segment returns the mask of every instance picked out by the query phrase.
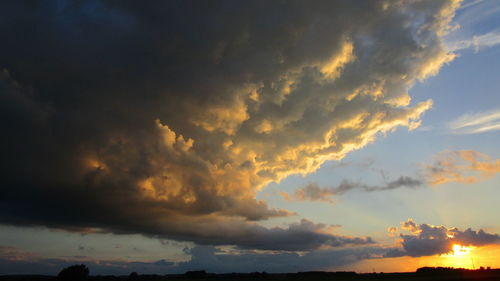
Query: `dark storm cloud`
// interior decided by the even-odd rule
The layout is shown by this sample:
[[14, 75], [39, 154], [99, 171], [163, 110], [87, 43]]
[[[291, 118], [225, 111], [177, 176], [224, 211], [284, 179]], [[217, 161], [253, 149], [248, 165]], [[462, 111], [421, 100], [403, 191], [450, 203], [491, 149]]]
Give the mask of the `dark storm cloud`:
[[274, 248], [268, 243], [243, 239], [254, 232], [258, 238], [289, 243], [279, 249], [311, 249], [321, 245], [343, 245], [342, 238], [320, 234], [316, 228], [303, 230], [302, 242], [293, 228], [267, 229], [252, 222], [293, 213], [273, 208], [255, 198], [255, 192], [271, 181], [281, 179], [293, 173], [306, 173], [316, 170], [325, 160], [338, 159], [374, 140], [378, 133], [391, 131], [398, 126], [417, 127], [420, 117], [432, 104], [431, 100], [412, 105], [407, 90], [416, 81], [437, 73], [440, 67], [454, 57], [444, 47], [441, 39], [458, 5], [457, 1], [319, 1], [312, 3], [300, 1], [268, 1], [250, 2], [228, 1], [206, 2], [176, 1], [146, 3], [110, 1], [3, 1], [0, 5], [0, 115], [2, 135], [0, 142], [1, 162], [0, 223], [18, 225], [40, 225], [77, 231], [110, 231], [116, 233], [141, 233], [151, 236], [193, 241], [202, 244], [233, 244], [241, 247]]
[[435, 226], [427, 224], [417, 224], [411, 219], [401, 224], [402, 229], [410, 231], [410, 234], [400, 234], [401, 241], [403, 249], [394, 249], [386, 254], [387, 257], [406, 256], [418, 257], [445, 254], [453, 252], [453, 245], [470, 246], [484, 246], [494, 244], [500, 242], [500, 235], [488, 233], [483, 230], [476, 231], [469, 228], [464, 231], [454, 228], [448, 228], [444, 226]]
[[352, 182], [344, 179], [340, 184], [334, 187], [327, 187], [323, 188], [314, 183], [309, 184], [302, 188], [296, 190], [293, 198], [298, 200], [325, 201], [330, 202], [333, 195], [340, 195], [354, 189], [360, 189], [368, 192], [390, 190], [402, 187], [415, 188], [422, 186], [424, 182], [407, 176], [402, 176], [397, 179], [386, 183], [386, 184], [378, 186], [377, 185], [371, 186], [365, 184]]

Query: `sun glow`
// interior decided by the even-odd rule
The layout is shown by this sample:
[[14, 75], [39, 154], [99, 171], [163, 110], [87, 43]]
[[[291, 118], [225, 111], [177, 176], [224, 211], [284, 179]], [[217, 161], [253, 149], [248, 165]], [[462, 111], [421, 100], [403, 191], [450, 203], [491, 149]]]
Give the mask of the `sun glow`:
[[454, 246], [453, 244], [452, 252], [451, 256], [465, 256], [469, 254], [471, 250], [471, 247], [468, 247], [457, 244], [455, 244]]
[[475, 248], [471, 246], [465, 246], [458, 244], [454, 244], [452, 247], [450, 252], [446, 254], [440, 256], [441, 266], [460, 268], [464, 268], [473, 269], [474, 267], [474, 260], [476, 257], [472, 255], [472, 250]]

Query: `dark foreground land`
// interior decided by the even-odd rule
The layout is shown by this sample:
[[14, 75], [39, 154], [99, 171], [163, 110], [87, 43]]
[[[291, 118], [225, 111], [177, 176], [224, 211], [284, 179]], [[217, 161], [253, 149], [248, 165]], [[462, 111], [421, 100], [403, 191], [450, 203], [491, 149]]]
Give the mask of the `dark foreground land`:
[[31, 275], [6, 275], [0, 276], [0, 281], [64, 281], [68, 280], [81, 281], [145, 281], [149, 280], [154, 281], [228, 281], [232, 280], [239, 281], [248, 281], [252, 280], [267, 281], [327, 281], [370, 280], [374, 281], [379, 280], [430, 281], [447, 280], [445, 281], [464, 280], [496, 280], [500, 281], [500, 269], [486, 269], [474, 270], [441, 268], [420, 268], [417, 272], [405, 273], [378, 273], [358, 274], [354, 272], [307, 272], [280, 274], [257, 273], [247, 273], [213, 274], [202, 271], [194, 271], [183, 274], [171, 275], [142, 275], [134, 273], [127, 276], [75, 276], [63, 278], [55, 276]]

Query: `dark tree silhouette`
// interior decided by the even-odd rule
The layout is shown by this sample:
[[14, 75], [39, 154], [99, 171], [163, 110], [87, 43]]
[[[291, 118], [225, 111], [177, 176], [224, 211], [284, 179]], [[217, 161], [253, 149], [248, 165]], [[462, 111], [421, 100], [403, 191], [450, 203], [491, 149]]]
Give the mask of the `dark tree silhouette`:
[[64, 268], [58, 275], [58, 279], [63, 280], [85, 280], [87, 279], [89, 275], [89, 271], [88, 267], [83, 264], [79, 264], [81, 265], [74, 265]]

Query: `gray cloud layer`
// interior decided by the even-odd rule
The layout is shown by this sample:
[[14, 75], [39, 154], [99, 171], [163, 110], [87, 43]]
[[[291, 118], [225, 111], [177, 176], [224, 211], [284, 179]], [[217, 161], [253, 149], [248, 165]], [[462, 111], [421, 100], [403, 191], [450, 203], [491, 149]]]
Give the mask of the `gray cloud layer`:
[[[171, 1], [152, 4], [133, 1], [58, 1], [54, 2], [4, 1], [0, 4], [0, 65], [5, 69], [0, 74], [0, 117], [3, 136], [0, 141], [1, 171], [0, 224], [37, 225], [83, 231], [111, 231], [117, 233], [139, 233], [206, 244], [234, 244], [242, 247], [273, 248], [272, 244], [242, 239], [253, 232], [260, 239], [294, 236], [293, 229], [266, 229], [250, 221], [292, 214], [284, 210], [270, 208], [265, 202], [256, 200], [255, 192], [270, 182], [294, 173], [309, 173], [326, 160], [342, 158], [345, 154], [372, 141], [379, 132], [387, 132], [398, 126], [417, 127], [420, 115], [432, 106], [430, 100], [412, 106], [407, 91], [415, 81], [436, 73], [442, 65], [454, 58], [445, 49], [441, 39], [459, 2], [443, 1], [319, 1], [312, 3], [300, 1], [214, 2]], [[280, 249], [308, 249], [335, 239], [322, 236], [315, 229], [306, 231], [313, 242], [282, 238], [295, 244]]]
[[[365, 238], [351, 237], [336, 235], [328, 231], [327, 225], [321, 224], [316, 224], [308, 220], [303, 219], [298, 223], [294, 223], [285, 228], [278, 227], [268, 228], [255, 224], [242, 222], [238, 220], [230, 220], [226, 219], [218, 223], [211, 221], [205, 222], [199, 221], [190, 225], [184, 222], [179, 223], [179, 225], [171, 224], [168, 226], [174, 226], [176, 233], [172, 233], [174, 238], [196, 241], [196, 243], [204, 245], [237, 245], [241, 248], [267, 250], [296, 251], [305, 251], [317, 249], [322, 246], [329, 247], [336, 247], [350, 245], [365, 245], [375, 243], [370, 237]], [[167, 234], [169, 230], [163, 230]], [[184, 230], [182, 227], [188, 227]]]
[[[0, 256], [0, 272], [11, 274], [27, 273], [40, 274], [56, 274], [64, 267], [77, 263], [85, 263], [90, 269], [92, 275], [103, 274], [115, 274], [126, 275], [133, 271], [143, 274], [163, 274], [182, 273], [192, 270], [205, 270], [218, 273], [239, 272], [260, 272], [265, 271], [271, 273], [296, 272], [314, 270], [324, 270], [344, 265], [352, 264], [364, 259], [378, 258], [387, 250], [379, 247], [367, 247], [331, 250], [319, 250], [300, 255], [296, 253], [261, 253], [249, 251], [235, 254], [224, 252], [211, 246], [198, 246], [186, 251], [192, 256], [188, 261], [174, 263], [166, 260], [161, 260], [150, 262], [129, 262], [121, 260], [94, 260], [87, 257], [69, 257], [58, 259], [37, 258], [23, 259], [12, 255], [4, 257]], [[8, 249], [11, 253], [15, 251], [18, 255], [23, 253], [17, 249]], [[0, 254], [4, 250], [0, 246]]]

